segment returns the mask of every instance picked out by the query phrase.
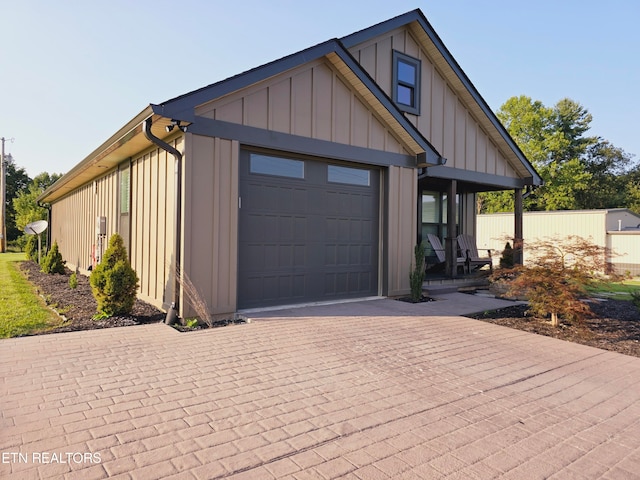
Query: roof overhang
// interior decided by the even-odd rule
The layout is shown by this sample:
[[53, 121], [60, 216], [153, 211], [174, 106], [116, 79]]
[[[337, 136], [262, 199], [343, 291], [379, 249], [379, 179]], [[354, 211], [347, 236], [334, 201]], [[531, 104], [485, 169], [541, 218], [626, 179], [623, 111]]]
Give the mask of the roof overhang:
[[339, 40], [333, 39], [297, 53], [256, 68], [222, 81], [156, 105], [152, 105], [154, 113], [168, 118], [190, 122], [195, 122], [195, 107], [230, 94], [288, 71], [306, 63], [323, 58], [327, 60], [340, 75], [357, 93], [364, 102], [390, 130], [412, 155], [417, 157], [416, 166], [440, 165], [443, 160], [441, 155], [423, 136], [351, 55]]
[[532, 185], [542, 185], [543, 180], [469, 79], [420, 10], [417, 9], [355, 33], [341, 39], [346, 48], [351, 48], [387, 32], [398, 28], [407, 27], [413, 36], [417, 40], [433, 62], [436, 68], [443, 76], [469, 109], [471, 113], [491, 139], [499, 148], [511, 166], [520, 177], [527, 180]]
[[48, 203], [61, 198], [77, 188], [103, 175], [134, 155], [154, 145], [143, 135], [142, 124], [147, 118], [152, 117], [153, 121], [152, 133], [161, 138], [165, 138], [170, 135], [165, 128], [170, 124], [170, 120], [153, 114], [153, 108], [149, 105], [95, 150], [47, 189], [38, 197], [37, 202]]

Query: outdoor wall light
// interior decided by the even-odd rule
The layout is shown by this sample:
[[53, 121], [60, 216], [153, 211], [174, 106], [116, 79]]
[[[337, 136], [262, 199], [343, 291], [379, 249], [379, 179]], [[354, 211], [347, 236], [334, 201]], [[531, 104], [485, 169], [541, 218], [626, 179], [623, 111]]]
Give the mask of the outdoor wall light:
[[168, 133], [172, 131], [176, 127], [178, 127], [182, 132], [186, 132], [187, 130], [187, 126], [185, 125], [181, 125], [181, 121], [172, 119], [170, 124], [165, 127]]

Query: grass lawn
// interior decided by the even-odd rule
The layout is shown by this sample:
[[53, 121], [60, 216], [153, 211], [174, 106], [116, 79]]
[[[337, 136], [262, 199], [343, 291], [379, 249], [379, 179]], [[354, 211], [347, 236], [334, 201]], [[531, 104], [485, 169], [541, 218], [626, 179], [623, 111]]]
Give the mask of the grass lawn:
[[636, 291], [640, 291], [640, 278], [633, 278], [635, 279], [612, 283], [603, 282], [594, 288], [589, 290], [591, 293], [621, 300], [632, 300], [631, 292]]
[[37, 332], [61, 325], [63, 321], [59, 316], [45, 306], [43, 299], [38, 296], [33, 287], [18, 270], [18, 262], [24, 261], [24, 253], [0, 253], [0, 338], [4, 338]]

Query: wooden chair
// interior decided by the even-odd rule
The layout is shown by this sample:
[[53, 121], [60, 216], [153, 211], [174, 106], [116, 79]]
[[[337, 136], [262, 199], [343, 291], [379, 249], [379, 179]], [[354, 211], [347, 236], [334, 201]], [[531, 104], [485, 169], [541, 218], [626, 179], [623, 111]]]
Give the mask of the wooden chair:
[[[434, 234], [427, 234], [427, 238], [438, 260], [439, 264], [444, 264], [446, 261], [446, 254], [445, 250], [442, 245], [440, 239]], [[463, 257], [456, 257], [456, 266], [464, 268], [466, 259]]]
[[488, 257], [480, 257], [475, 239], [471, 236], [462, 234], [457, 236], [457, 242], [460, 249], [464, 256], [465, 264], [467, 268], [467, 272], [470, 273], [471, 266], [477, 268], [488, 265], [492, 271], [492, 257], [491, 250], [487, 248]]

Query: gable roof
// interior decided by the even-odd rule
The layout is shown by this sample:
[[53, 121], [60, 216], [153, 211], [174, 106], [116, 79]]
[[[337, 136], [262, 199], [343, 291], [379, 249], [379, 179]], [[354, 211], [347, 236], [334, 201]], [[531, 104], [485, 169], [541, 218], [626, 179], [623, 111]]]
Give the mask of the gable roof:
[[[420, 9], [416, 9], [388, 20], [341, 38], [341, 42], [348, 49], [393, 30], [407, 26], [437, 67], [488, 133], [490, 137], [508, 153], [513, 152], [509, 159], [514, 169], [524, 176], [530, 176], [534, 185], [539, 185], [543, 183], [540, 176], [483, 98], [434, 30]], [[443, 167], [428, 169], [430, 173]]]
[[37, 201], [49, 202], [58, 199], [78, 187], [103, 174], [106, 170], [114, 167], [134, 154], [152, 145], [143, 135], [141, 125], [146, 118], [153, 117], [153, 134], [163, 139], [169, 136], [163, 129], [173, 120], [189, 123], [196, 121], [194, 110], [197, 106], [229, 94], [314, 60], [326, 58], [408, 148], [418, 157], [421, 164], [434, 165], [429, 173], [437, 174], [443, 162], [442, 156], [396, 106], [393, 102], [349, 52], [349, 48], [393, 29], [408, 26], [435, 62], [488, 131], [493, 132], [493, 138], [502, 144], [506, 152], [513, 152], [511, 160], [515, 169], [524, 177], [531, 177], [533, 184], [541, 184], [542, 180], [459, 66], [419, 9], [407, 13], [339, 39], [330, 40], [226, 79], [157, 104], [151, 104], [43, 193]]
[[320, 58], [326, 58], [340, 73], [344, 78], [359, 94], [364, 100], [385, 122], [398, 137], [416, 154], [426, 154], [425, 162], [434, 165], [441, 163], [442, 156], [404, 115], [353, 57], [339, 39], [333, 39], [266, 64], [227, 79], [152, 106], [154, 113], [161, 116], [187, 122], [196, 122], [194, 111], [195, 107], [222, 97]]

